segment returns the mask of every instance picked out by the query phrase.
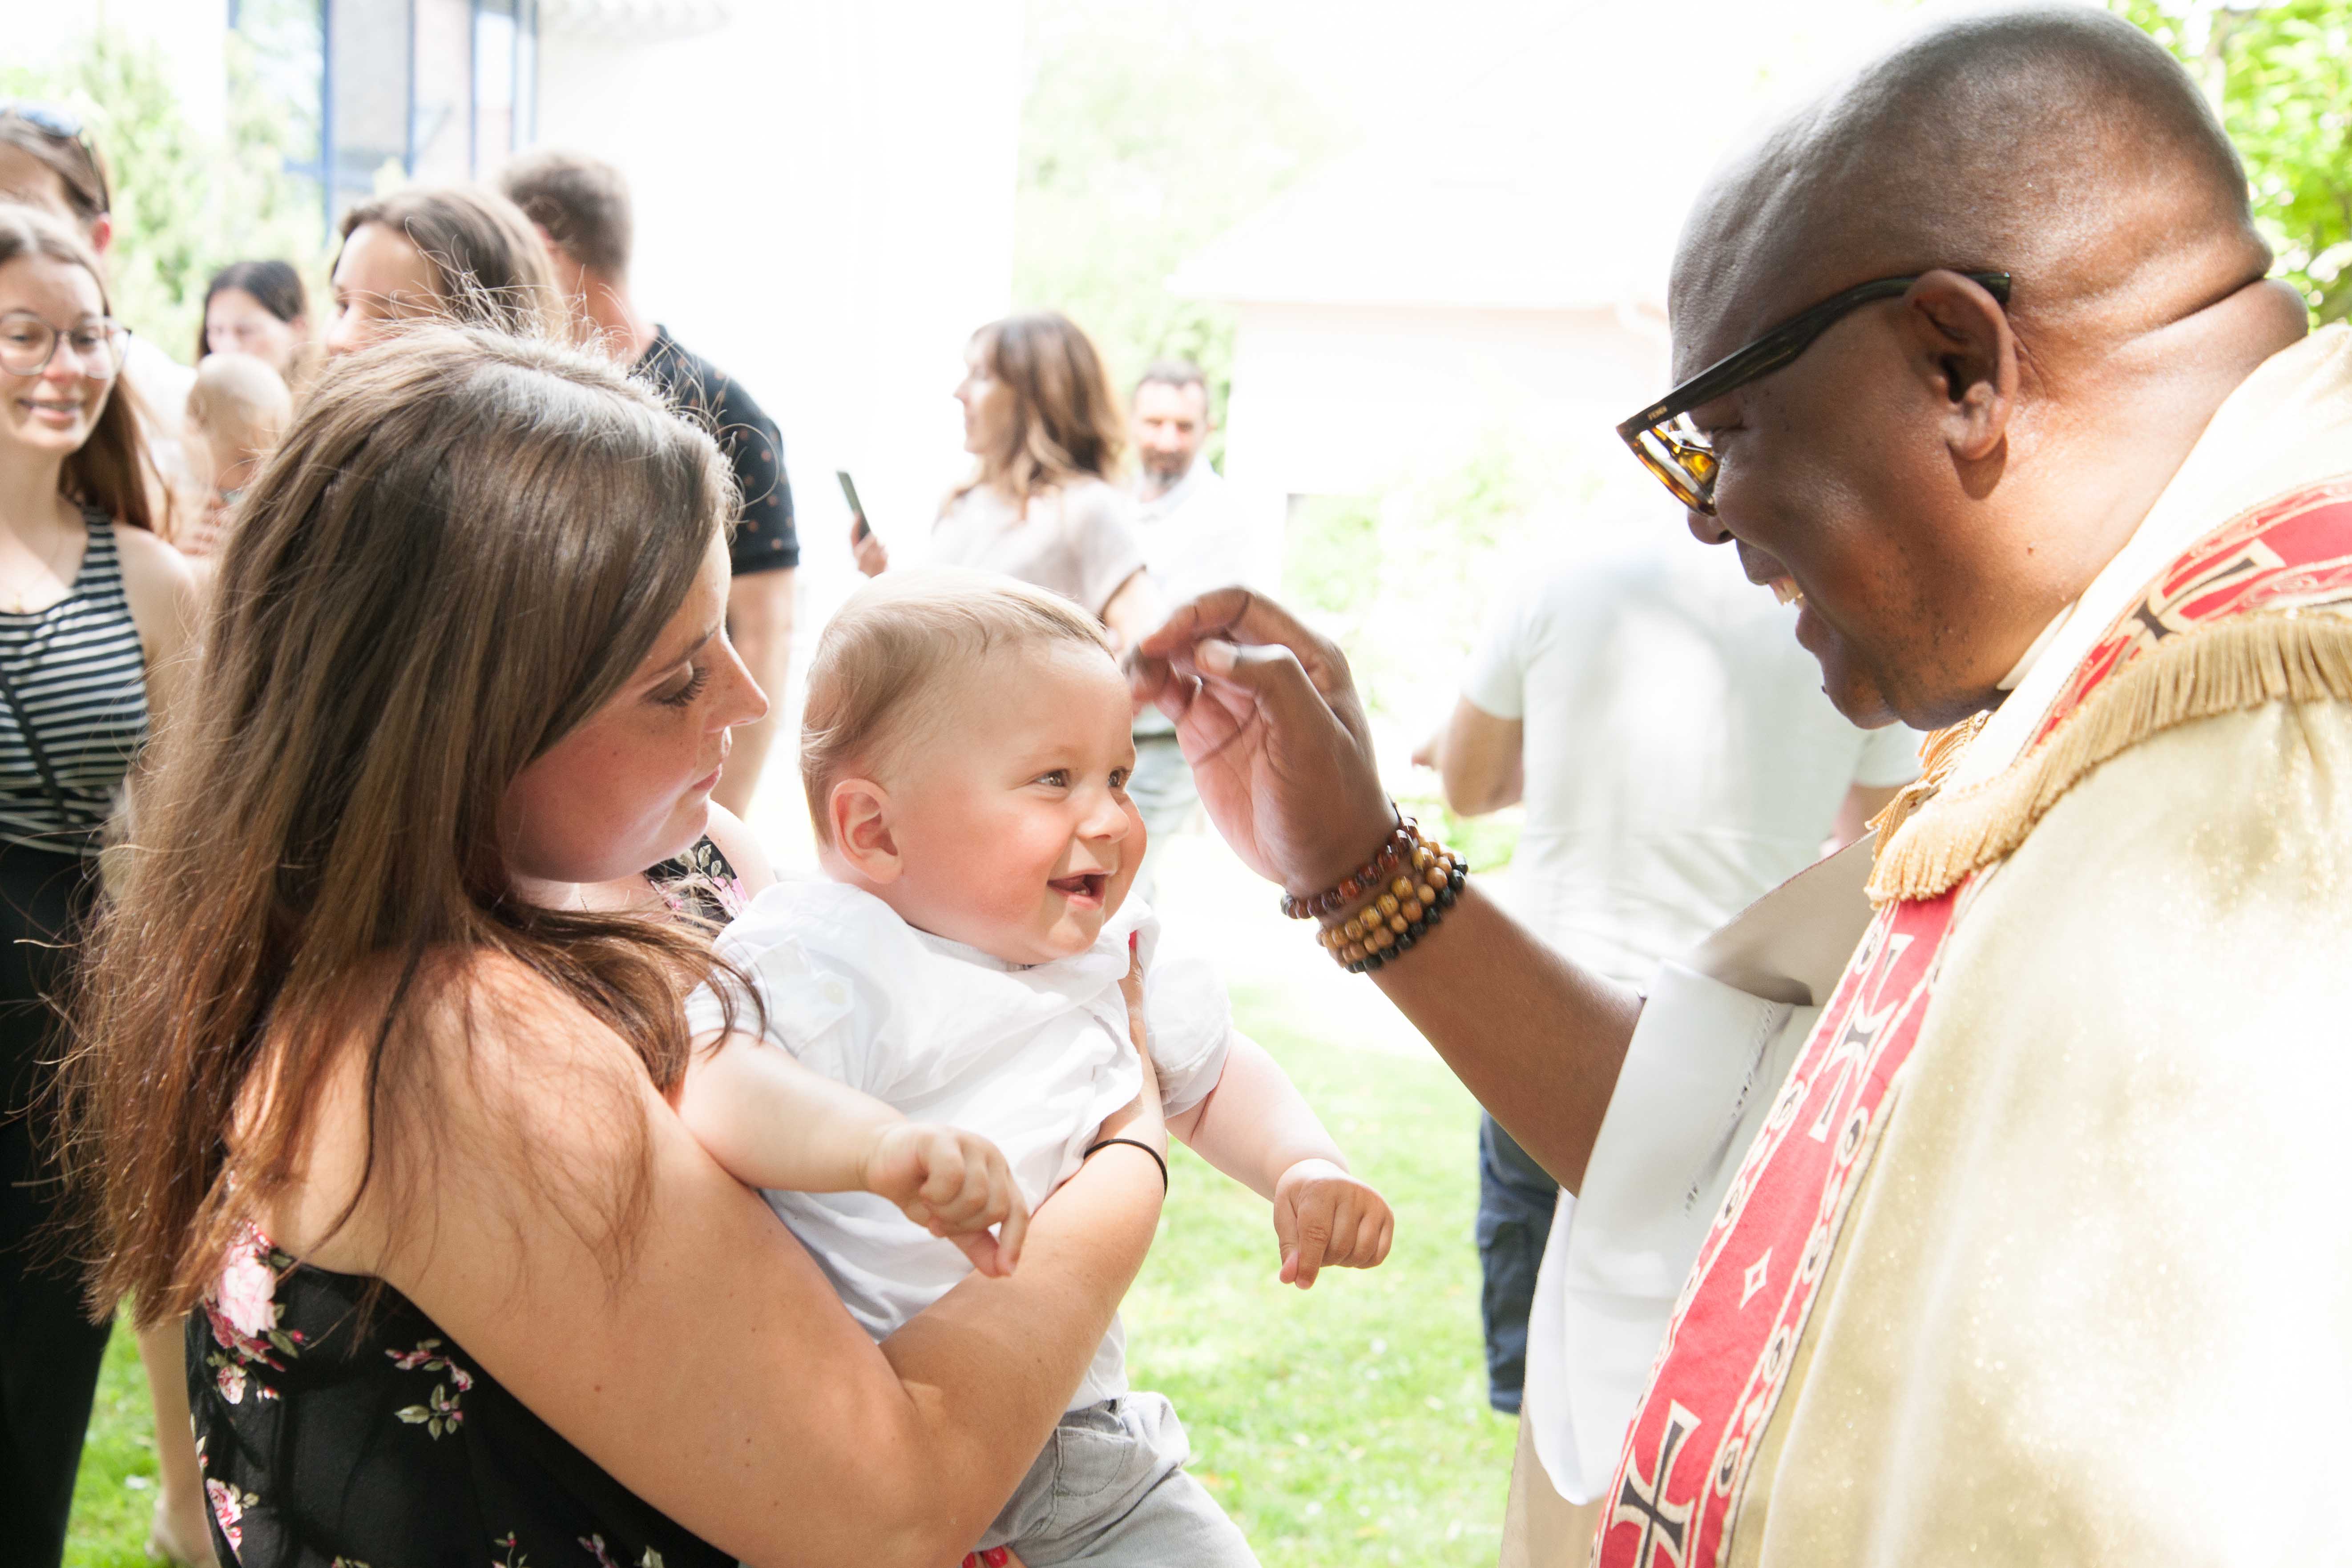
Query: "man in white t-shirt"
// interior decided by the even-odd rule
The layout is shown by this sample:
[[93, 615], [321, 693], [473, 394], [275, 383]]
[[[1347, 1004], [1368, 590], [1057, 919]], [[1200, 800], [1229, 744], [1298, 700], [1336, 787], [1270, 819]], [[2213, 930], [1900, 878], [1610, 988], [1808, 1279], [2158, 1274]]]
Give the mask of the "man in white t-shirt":
[[[1271, 591], [1278, 541], [1274, 526], [1255, 526], [1232, 489], [1202, 455], [1214, 429], [1204, 373], [1189, 360], [1161, 360], [1148, 367], [1130, 398], [1130, 438], [1137, 455], [1135, 528], [1153, 584], [1164, 605], [1179, 605], [1212, 589], [1238, 584]], [[1163, 846], [1190, 821], [1197, 802], [1192, 776], [1177, 745], [1173, 727], [1156, 709], [1145, 709], [1135, 727], [1138, 763], [1129, 789], [1146, 826], [1148, 847], [1139, 886], [1149, 891]]]
[[[1898, 725], [1869, 732], [1852, 726], [1822, 694], [1820, 667], [1791, 635], [1796, 610], [1756, 592], [1729, 558], [1688, 549], [1672, 529], [1659, 526], [1640, 548], [1559, 565], [1506, 603], [1473, 658], [1454, 714], [1420, 759], [1439, 766], [1449, 806], [1468, 816], [1524, 802], [1525, 826], [1504, 887], [1510, 908], [1534, 930], [1586, 966], [1634, 985], [1816, 858], [1826, 843], [1848, 841], [1917, 771], [1916, 733]], [[1482, 1120], [1478, 1223], [1491, 1402], [1506, 1412], [1519, 1408], [1529, 1305], [1559, 1189], [1490, 1117]]]

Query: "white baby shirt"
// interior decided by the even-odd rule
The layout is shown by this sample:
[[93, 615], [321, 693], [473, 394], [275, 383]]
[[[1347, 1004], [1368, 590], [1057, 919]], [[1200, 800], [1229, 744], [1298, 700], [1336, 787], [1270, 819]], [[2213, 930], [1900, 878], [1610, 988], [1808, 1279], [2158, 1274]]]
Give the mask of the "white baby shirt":
[[[766, 1037], [811, 1070], [870, 1093], [914, 1120], [954, 1125], [995, 1142], [1033, 1209], [1074, 1172], [1102, 1120], [1131, 1100], [1141, 1086], [1118, 983], [1128, 971], [1130, 933], [1143, 965], [1149, 1044], [1171, 1115], [1196, 1106], [1219, 1081], [1234, 1026], [1222, 981], [1204, 959], [1163, 951], [1159, 923], [1140, 900], [1129, 899], [1087, 952], [1025, 969], [911, 927], [877, 897], [829, 880], [780, 882], [761, 894], [718, 938], [718, 952], [752, 978], [766, 1013]], [[889, 1334], [971, 1272], [962, 1252], [908, 1220], [892, 1203], [870, 1193], [766, 1192], [764, 1197], [817, 1259], [856, 1319], [877, 1340]], [[1115, 1321], [1069, 1409], [1126, 1393], [1122, 1327]], [[721, 1026], [721, 998], [706, 984], [687, 1004], [688, 1027], [698, 1037]], [[738, 1027], [754, 1028], [757, 1014], [739, 1005]]]

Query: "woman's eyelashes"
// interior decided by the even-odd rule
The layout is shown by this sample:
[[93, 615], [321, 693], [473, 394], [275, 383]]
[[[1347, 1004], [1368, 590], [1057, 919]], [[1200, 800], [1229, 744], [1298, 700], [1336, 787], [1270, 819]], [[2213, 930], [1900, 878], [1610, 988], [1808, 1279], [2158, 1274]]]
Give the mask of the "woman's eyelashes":
[[688, 679], [671, 688], [654, 694], [654, 700], [668, 707], [682, 709], [691, 705], [708, 687], [710, 678], [709, 666], [691, 666]]

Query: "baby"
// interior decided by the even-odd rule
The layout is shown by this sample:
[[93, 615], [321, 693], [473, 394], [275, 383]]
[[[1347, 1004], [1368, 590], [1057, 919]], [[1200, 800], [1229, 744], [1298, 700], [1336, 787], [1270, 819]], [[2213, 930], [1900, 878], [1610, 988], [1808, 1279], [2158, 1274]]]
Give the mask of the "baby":
[[[1139, 963], [1146, 1032], [1171, 1130], [1217, 1168], [1272, 1200], [1284, 1281], [1309, 1287], [1321, 1266], [1374, 1267], [1387, 1255], [1393, 1218], [1378, 1193], [1348, 1173], [1342, 1155], [1280, 1068], [1233, 1026], [1222, 985], [1204, 963], [1170, 952], [1152, 916], [1127, 894], [1143, 854], [1143, 827], [1124, 786], [1134, 763], [1129, 690], [1099, 626], [1073, 604], [1018, 582], [960, 571], [892, 573], [853, 596], [825, 630], [808, 677], [802, 772], [827, 879], [779, 885], [763, 893], [719, 938], [719, 952], [754, 984], [769, 1039], [817, 1075], [871, 1095], [915, 1121], [860, 1119], [857, 1135], [815, 1132], [844, 1149], [825, 1171], [806, 1152], [814, 1108], [774, 1066], [780, 1054], [736, 1035], [690, 1068], [679, 1103], [690, 1128], [736, 1175], [757, 1186], [824, 1267], [853, 1314], [879, 1340], [971, 1272], [1010, 1268], [1020, 1211], [1003, 1228], [1003, 1253], [968, 1227], [986, 1209], [977, 1193], [1006, 1172], [1032, 1208], [1077, 1169], [1103, 1123], [1141, 1088], [1121, 981]], [[978, 1547], [1012, 1546], [1026, 1563], [1248, 1564], [1255, 1561], [1239, 1531], [1184, 1469], [1188, 1442], [1166, 1400], [1129, 1390], [1115, 1322], [1048, 1447]], [[934, 1162], [962, 1175], [930, 1181], [916, 1167], [942, 1152], [947, 1127], [994, 1144]], [[726, 1002], [708, 986], [688, 1006], [698, 1041], [720, 1028]], [[872, 1138], [876, 1179], [845, 1149]]]
[[203, 360], [186, 404], [185, 447], [194, 473], [204, 487], [194, 521], [174, 542], [187, 555], [204, 557], [219, 551], [236, 502], [266, 456], [277, 445], [291, 417], [291, 398], [285, 383], [268, 363], [252, 355], [217, 352]]

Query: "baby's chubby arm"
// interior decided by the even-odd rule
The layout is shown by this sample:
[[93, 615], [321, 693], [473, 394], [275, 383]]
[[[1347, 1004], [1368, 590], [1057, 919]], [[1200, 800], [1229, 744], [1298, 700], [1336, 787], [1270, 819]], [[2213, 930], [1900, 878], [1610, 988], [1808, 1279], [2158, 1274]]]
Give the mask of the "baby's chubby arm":
[[1393, 1215], [1376, 1189], [1349, 1173], [1344, 1155], [1282, 1068], [1257, 1044], [1236, 1033], [1229, 1040], [1227, 1059], [1215, 1087], [1199, 1105], [1168, 1120], [1168, 1128], [1217, 1169], [1270, 1199], [1282, 1258], [1280, 1280], [1310, 1289], [1321, 1266], [1376, 1268], [1388, 1255], [1393, 1230]]
[[912, 1221], [957, 1244], [983, 1275], [1006, 1277], [1017, 1262], [1029, 1215], [1024, 1199], [995, 1144], [958, 1128], [913, 1121], [870, 1095], [808, 1070], [784, 1050], [739, 1032], [698, 1041], [675, 1100], [681, 1121], [719, 1164], [747, 1186], [801, 1192], [870, 1191], [896, 1204]]

